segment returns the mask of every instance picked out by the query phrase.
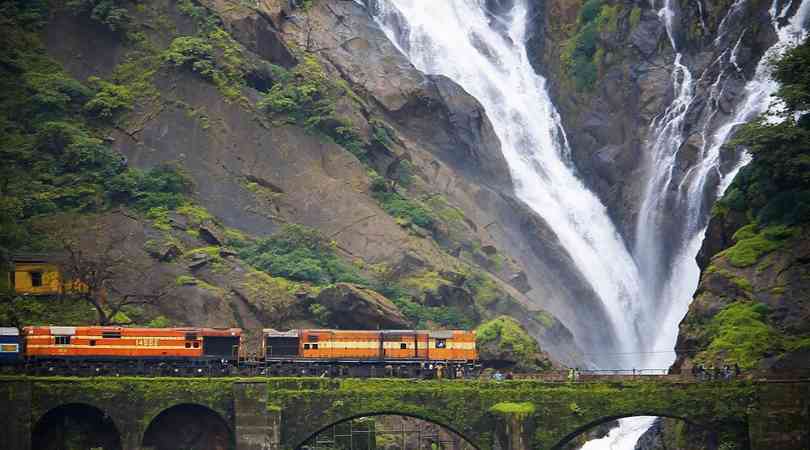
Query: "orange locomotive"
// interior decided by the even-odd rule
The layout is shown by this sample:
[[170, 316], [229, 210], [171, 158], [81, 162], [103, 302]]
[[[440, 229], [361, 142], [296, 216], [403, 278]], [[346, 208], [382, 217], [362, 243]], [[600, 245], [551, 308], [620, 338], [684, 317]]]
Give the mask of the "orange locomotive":
[[228, 366], [238, 359], [242, 329], [184, 328], [133, 328], [102, 326], [34, 326], [23, 328], [25, 355], [33, 367], [54, 369], [67, 367], [77, 368], [69, 363], [79, 361], [99, 371], [113, 367], [119, 368], [124, 363], [132, 366], [133, 371], [143, 370], [147, 363], [170, 363], [175, 372], [192, 370], [201, 366], [211, 367], [213, 362]]
[[475, 345], [475, 332], [458, 330], [437, 331], [419, 330], [380, 330], [376, 331], [336, 330], [294, 330], [282, 332], [266, 328], [263, 333], [262, 351], [268, 372], [272, 374], [291, 374], [296, 373], [371, 376], [379, 375], [422, 376], [439, 370], [449, 377], [466, 375], [475, 370], [478, 357]]

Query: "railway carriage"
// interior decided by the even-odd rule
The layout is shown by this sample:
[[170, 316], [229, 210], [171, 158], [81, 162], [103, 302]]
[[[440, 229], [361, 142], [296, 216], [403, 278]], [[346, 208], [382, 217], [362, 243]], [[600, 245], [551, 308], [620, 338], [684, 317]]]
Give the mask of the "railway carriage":
[[77, 327], [67, 326], [36, 326], [23, 328], [27, 361], [30, 369], [39, 372], [69, 372], [82, 373], [86, 372], [147, 373], [166, 374], [209, 373], [213, 370], [226, 371], [237, 364], [242, 330], [233, 328], [225, 329], [203, 328], [139, 328], [88, 326]]
[[266, 328], [263, 332], [262, 354], [268, 374], [287, 374], [373, 376], [401, 376], [412, 377], [431, 376], [439, 372], [447, 378], [465, 376], [476, 371], [477, 356], [474, 332], [455, 330], [444, 331], [410, 330], [336, 330], [329, 329], [279, 331]]
[[24, 354], [23, 351], [22, 338], [17, 328], [4, 327], [0, 327], [0, 368], [4, 371], [9, 371], [22, 362]]

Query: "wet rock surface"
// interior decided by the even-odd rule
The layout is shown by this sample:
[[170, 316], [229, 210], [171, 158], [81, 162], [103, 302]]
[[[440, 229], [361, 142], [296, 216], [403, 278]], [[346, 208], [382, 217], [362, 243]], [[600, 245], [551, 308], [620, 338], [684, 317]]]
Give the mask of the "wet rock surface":
[[317, 301], [331, 312], [334, 321], [340, 328], [351, 329], [405, 329], [409, 327], [409, 323], [392, 302], [375, 291], [346, 283], [339, 283], [334, 286], [326, 288], [318, 294]]

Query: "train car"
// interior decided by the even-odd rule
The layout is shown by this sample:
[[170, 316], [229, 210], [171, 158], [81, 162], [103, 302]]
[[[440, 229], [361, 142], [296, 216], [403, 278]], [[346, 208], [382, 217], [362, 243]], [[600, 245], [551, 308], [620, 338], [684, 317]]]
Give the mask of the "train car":
[[328, 329], [279, 331], [266, 328], [263, 332], [262, 354], [270, 374], [318, 374], [368, 376], [391, 374], [402, 376], [431, 376], [441, 374], [451, 377], [469, 373], [476, 368], [478, 356], [475, 346], [475, 332], [459, 330], [438, 331], [416, 330], [334, 330]]
[[167, 373], [185, 374], [189, 372], [210, 372], [214, 369], [219, 370], [227, 369], [237, 364], [242, 330], [234, 328], [223, 329], [205, 328], [132, 328], [109, 326], [35, 326], [24, 328], [25, 354], [28, 366], [35, 370], [51, 372], [80, 371], [138, 373]]
[[21, 363], [23, 359], [23, 351], [22, 338], [17, 328], [9, 327], [0, 327], [0, 369], [4, 371], [9, 371]]

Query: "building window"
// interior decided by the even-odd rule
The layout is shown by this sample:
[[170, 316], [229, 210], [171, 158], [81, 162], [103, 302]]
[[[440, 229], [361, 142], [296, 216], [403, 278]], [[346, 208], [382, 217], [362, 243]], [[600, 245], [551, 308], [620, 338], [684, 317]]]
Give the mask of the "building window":
[[446, 339], [436, 339], [435, 346], [437, 348], [442, 348], [440, 349], [446, 348]]
[[43, 273], [41, 272], [28, 272], [30, 273], [31, 283], [32, 287], [42, 287], [43, 285]]
[[69, 336], [55, 336], [55, 344], [58, 345], [70, 345], [70, 341], [71, 337]]
[[405, 343], [401, 343], [400, 345], [400, 349], [407, 349], [407, 344]]

